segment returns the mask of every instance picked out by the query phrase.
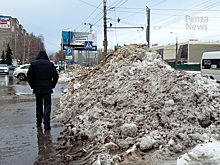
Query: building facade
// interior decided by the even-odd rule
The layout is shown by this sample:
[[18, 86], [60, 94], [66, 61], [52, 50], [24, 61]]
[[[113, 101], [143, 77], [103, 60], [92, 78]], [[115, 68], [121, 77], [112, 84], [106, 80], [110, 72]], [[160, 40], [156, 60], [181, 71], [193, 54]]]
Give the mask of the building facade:
[[6, 51], [8, 43], [13, 52], [13, 59], [20, 59], [23, 64], [26, 58], [26, 53], [25, 45], [27, 44], [28, 36], [29, 35], [23, 27], [16, 18], [12, 18], [11, 16], [6, 16], [0, 15], [0, 52], [2, 55], [2, 51]]
[[171, 64], [174, 63], [175, 63], [177, 57], [177, 63], [180, 64], [186, 63], [190, 64], [194, 63], [195, 64], [200, 64], [201, 62], [202, 54], [205, 52], [216, 51], [220, 51], [220, 42], [196, 42], [190, 41], [188, 42], [180, 43], [176, 45], [161, 46], [152, 48], [151, 49], [156, 51], [162, 56], [163, 60]]

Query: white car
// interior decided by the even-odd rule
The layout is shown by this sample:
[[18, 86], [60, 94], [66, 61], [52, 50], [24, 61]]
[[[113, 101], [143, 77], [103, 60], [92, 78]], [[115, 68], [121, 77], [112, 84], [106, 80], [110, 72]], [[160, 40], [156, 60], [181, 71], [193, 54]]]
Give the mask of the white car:
[[27, 76], [27, 74], [30, 64], [26, 64], [22, 65], [18, 66], [20, 67], [15, 68], [14, 73], [13, 71], [13, 76], [17, 78], [21, 81], [22, 81], [26, 80]]
[[53, 63], [58, 73], [60, 72], [60, 66], [54, 63], [55, 62], [51, 60], [50, 62]]
[[60, 66], [56, 64], [55, 65], [56, 69], [59, 74], [60, 71]]
[[9, 73], [9, 69], [7, 65], [8, 64], [0, 64], [0, 73], [5, 73], [7, 76]]

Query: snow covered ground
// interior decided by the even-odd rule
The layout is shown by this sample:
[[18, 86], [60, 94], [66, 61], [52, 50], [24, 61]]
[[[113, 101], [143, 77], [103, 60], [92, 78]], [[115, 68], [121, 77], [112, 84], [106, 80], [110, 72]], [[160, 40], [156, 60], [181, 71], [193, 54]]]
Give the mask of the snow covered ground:
[[220, 163], [220, 142], [218, 141], [212, 141], [210, 142], [209, 142], [201, 144], [198, 145], [189, 152], [184, 154], [185, 155], [180, 156], [177, 161], [177, 165], [194, 165], [198, 164], [205, 165], [211, 164], [209, 165], [219, 165]]
[[[144, 46], [130, 45], [121, 48], [107, 56], [106, 60], [89, 72], [75, 64], [70, 69], [68, 73], [64, 73], [61, 77], [62, 81], [69, 81], [68, 89], [64, 91], [60, 100], [60, 107], [54, 119], [64, 122], [66, 126], [62, 135], [63, 142], [59, 149], [69, 149], [63, 154], [63, 158], [67, 161], [73, 161], [88, 156], [90, 164], [122, 164], [135, 154], [137, 160], [144, 160], [139, 164], [167, 164], [164, 157], [175, 157], [175, 155], [181, 155], [170, 164], [185, 165], [204, 164], [219, 165], [219, 135], [220, 131], [219, 127], [220, 107], [220, 90], [219, 85], [215, 81], [204, 78], [198, 73], [190, 73], [182, 71], [176, 71], [164, 62], [158, 54], [151, 52]], [[153, 160], [145, 158], [147, 154], [154, 152]], [[80, 151], [74, 152], [70, 149], [80, 145]]]

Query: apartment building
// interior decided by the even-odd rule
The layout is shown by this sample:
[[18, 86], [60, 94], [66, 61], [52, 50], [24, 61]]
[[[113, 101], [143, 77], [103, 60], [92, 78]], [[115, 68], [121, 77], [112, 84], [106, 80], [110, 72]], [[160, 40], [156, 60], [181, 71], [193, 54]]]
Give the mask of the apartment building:
[[13, 52], [13, 59], [19, 59], [22, 61], [26, 60], [25, 59], [25, 43], [26, 39], [28, 36], [29, 35], [23, 27], [19, 22], [17, 18], [13, 18], [10, 16], [6, 16], [0, 15], [0, 56], [2, 53], [3, 50], [4, 52], [7, 48], [8, 43]]

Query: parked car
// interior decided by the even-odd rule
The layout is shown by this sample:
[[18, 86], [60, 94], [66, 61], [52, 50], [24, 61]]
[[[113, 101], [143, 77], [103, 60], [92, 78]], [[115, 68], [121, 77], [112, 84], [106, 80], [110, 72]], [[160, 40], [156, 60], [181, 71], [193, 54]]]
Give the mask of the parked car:
[[27, 76], [27, 74], [30, 64], [26, 64], [22, 65], [18, 66], [20, 67], [15, 68], [14, 73], [13, 71], [13, 76], [17, 78], [21, 81], [22, 81], [26, 80]]
[[0, 73], [5, 73], [7, 76], [9, 73], [9, 69], [7, 65], [8, 64], [0, 64]]
[[54, 64], [58, 73], [60, 72], [60, 66], [56, 64]]
[[56, 69], [59, 74], [60, 70], [60, 66], [54, 63], [55, 62], [51, 60], [50, 62], [53, 63], [56, 68]]
[[8, 66], [9, 70], [13, 70], [18, 67], [16, 66], [10, 65]]
[[204, 52], [202, 56], [201, 63], [201, 75], [205, 77], [210, 78], [217, 81], [218, 82], [220, 82], [220, 51], [213, 51], [211, 52]]

